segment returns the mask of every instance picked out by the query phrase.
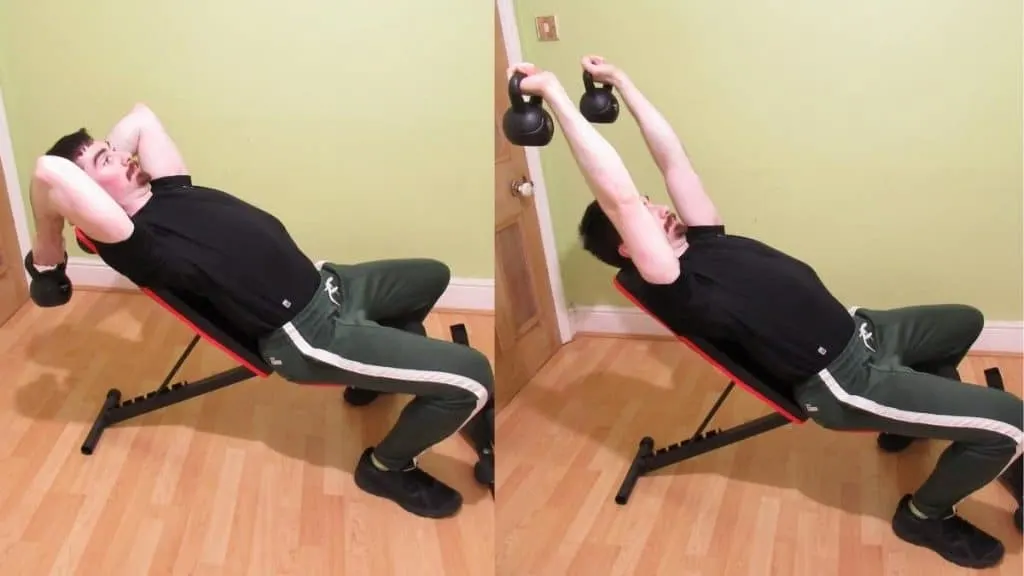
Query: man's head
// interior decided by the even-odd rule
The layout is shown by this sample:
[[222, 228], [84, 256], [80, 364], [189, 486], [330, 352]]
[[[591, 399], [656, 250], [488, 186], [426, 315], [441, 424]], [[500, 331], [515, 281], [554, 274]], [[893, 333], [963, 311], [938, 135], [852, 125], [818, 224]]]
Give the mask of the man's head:
[[136, 159], [129, 153], [115, 150], [106, 141], [95, 141], [89, 134], [86, 129], [82, 128], [76, 132], [63, 136], [47, 151], [46, 155], [59, 156], [72, 161], [77, 165], [119, 203], [138, 189], [148, 184], [150, 176], [141, 169]]
[[[579, 224], [579, 234], [584, 248], [602, 262], [616, 268], [622, 269], [630, 263], [630, 255], [620, 235], [609, 218], [596, 200], [588, 205]], [[670, 244], [674, 247], [681, 246], [685, 240], [686, 228], [669, 206], [652, 204], [646, 196], [643, 201], [648, 211], [660, 227]]]

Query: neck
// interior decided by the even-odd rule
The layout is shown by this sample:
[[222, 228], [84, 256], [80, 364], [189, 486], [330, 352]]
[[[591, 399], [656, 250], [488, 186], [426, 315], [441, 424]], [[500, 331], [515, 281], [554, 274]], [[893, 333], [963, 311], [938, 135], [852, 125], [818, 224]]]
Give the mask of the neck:
[[135, 215], [140, 210], [141, 210], [152, 197], [151, 185], [147, 184], [134, 190], [123, 197], [120, 203], [122, 207], [130, 217]]

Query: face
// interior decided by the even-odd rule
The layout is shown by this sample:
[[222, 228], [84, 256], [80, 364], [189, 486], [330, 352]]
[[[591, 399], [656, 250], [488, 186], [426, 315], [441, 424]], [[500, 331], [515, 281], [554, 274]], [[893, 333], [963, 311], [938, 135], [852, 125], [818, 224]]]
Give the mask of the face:
[[94, 141], [85, 149], [76, 162], [80, 167], [110, 195], [119, 202], [131, 193], [148, 183], [150, 179], [149, 175], [141, 169], [136, 159], [126, 152], [115, 150], [105, 141]]
[[649, 198], [645, 197], [644, 202], [647, 208], [656, 221], [660, 224], [669, 242], [674, 246], [678, 244], [685, 236], [686, 232], [686, 226], [679, 219], [669, 206], [653, 204]]
[[[674, 248], [682, 247], [685, 243], [685, 238], [687, 229], [685, 225], [677, 216], [669, 206], [655, 204], [651, 202], [649, 198], [645, 196], [643, 199], [644, 204], [653, 218], [660, 226], [671, 246]], [[624, 245], [620, 245], [619, 251], [622, 256], [630, 257]]]

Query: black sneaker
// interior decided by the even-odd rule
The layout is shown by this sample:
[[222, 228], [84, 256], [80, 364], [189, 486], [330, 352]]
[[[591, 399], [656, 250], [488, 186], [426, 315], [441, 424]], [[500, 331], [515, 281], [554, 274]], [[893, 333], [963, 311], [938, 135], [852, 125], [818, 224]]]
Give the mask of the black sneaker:
[[887, 433], [880, 433], [877, 439], [877, 443], [880, 449], [886, 452], [893, 453], [901, 452], [911, 445], [915, 439], [914, 437], [905, 436]]
[[382, 393], [378, 391], [356, 388], [350, 386], [345, 389], [343, 396], [344, 400], [349, 404], [355, 406], [362, 406], [367, 405], [374, 401]]
[[912, 496], [906, 494], [900, 501], [892, 521], [892, 526], [896, 535], [905, 541], [932, 550], [951, 563], [964, 567], [979, 569], [995, 566], [1001, 561], [1005, 552], [1003, 544], [997, 539], [981, 530], [955, 514], [942, 519], [921, 519], [910, 510], [909, 505]]
[[493, 449], [487, 448], [480, 453], [478, 462], [474, 465], [474, 476], [477, 482], [488, 487], [493, 497], [494, 494], [494, 484], [495, 466]]
[[420, 469], [414, 464], [400, 471], [384, 471], [375, 466], [371, 460], [372, 448], [367, 448], [363, 453], [358, 463], [354, 476], [356, 485], [370, 494], [391, 500], [412, 514], [429, 518], [442, 518], [454, 515], [462, 506], [462, 497], [460, 493]]

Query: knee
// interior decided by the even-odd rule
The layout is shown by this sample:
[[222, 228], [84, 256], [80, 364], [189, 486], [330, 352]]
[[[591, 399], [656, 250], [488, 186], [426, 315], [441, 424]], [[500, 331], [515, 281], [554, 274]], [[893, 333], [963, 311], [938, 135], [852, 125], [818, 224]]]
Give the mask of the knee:
[[449, 266], [443, 262], [435, 259], [422, 259], [423, 271], [423, 275], [426, 281], [433, 286], [438, 286], [442, 291], [449, 285], [451, 278], [451, 271]]
[[1010, 454], [1018, 452], [1024, 444], [1024, 401], [1009, 392], [992, 390], [992, 392], [1000, 395], [1001, 401], [996, 404], [996, 408], [988, 416], [988, 423], [987, 428], [994, 433], [988, 443], [993, 450]]
[[956, 319], [956, 325], [960, 327], [966, 339], [972, 344], [981, 334], [984, 328], [984, 324], [985, 320], [984, 315], [978, 308], [968, 305], [956, 305], [954, 312]]
[[481, 352], [475, 349], [471, 349], [471, 354], [467, 357], [466, 375], [479, 386], [480, 394], [474, 394], [474, 397], [480, 397], [480, 402], [485, 402], [493, 395], [494, 383], [493, 369], [487, 357]]
[[461, 349], [459, 359], [451, 369], [452, 377], [448, 379], [448, 393], [445, 401], [451, 404], [455, 404], [468, 410], [473, 410], [479, 405], [485, 404], [493, 394], [493, 372], [486, 356], [477, 350], [459, 345]]

